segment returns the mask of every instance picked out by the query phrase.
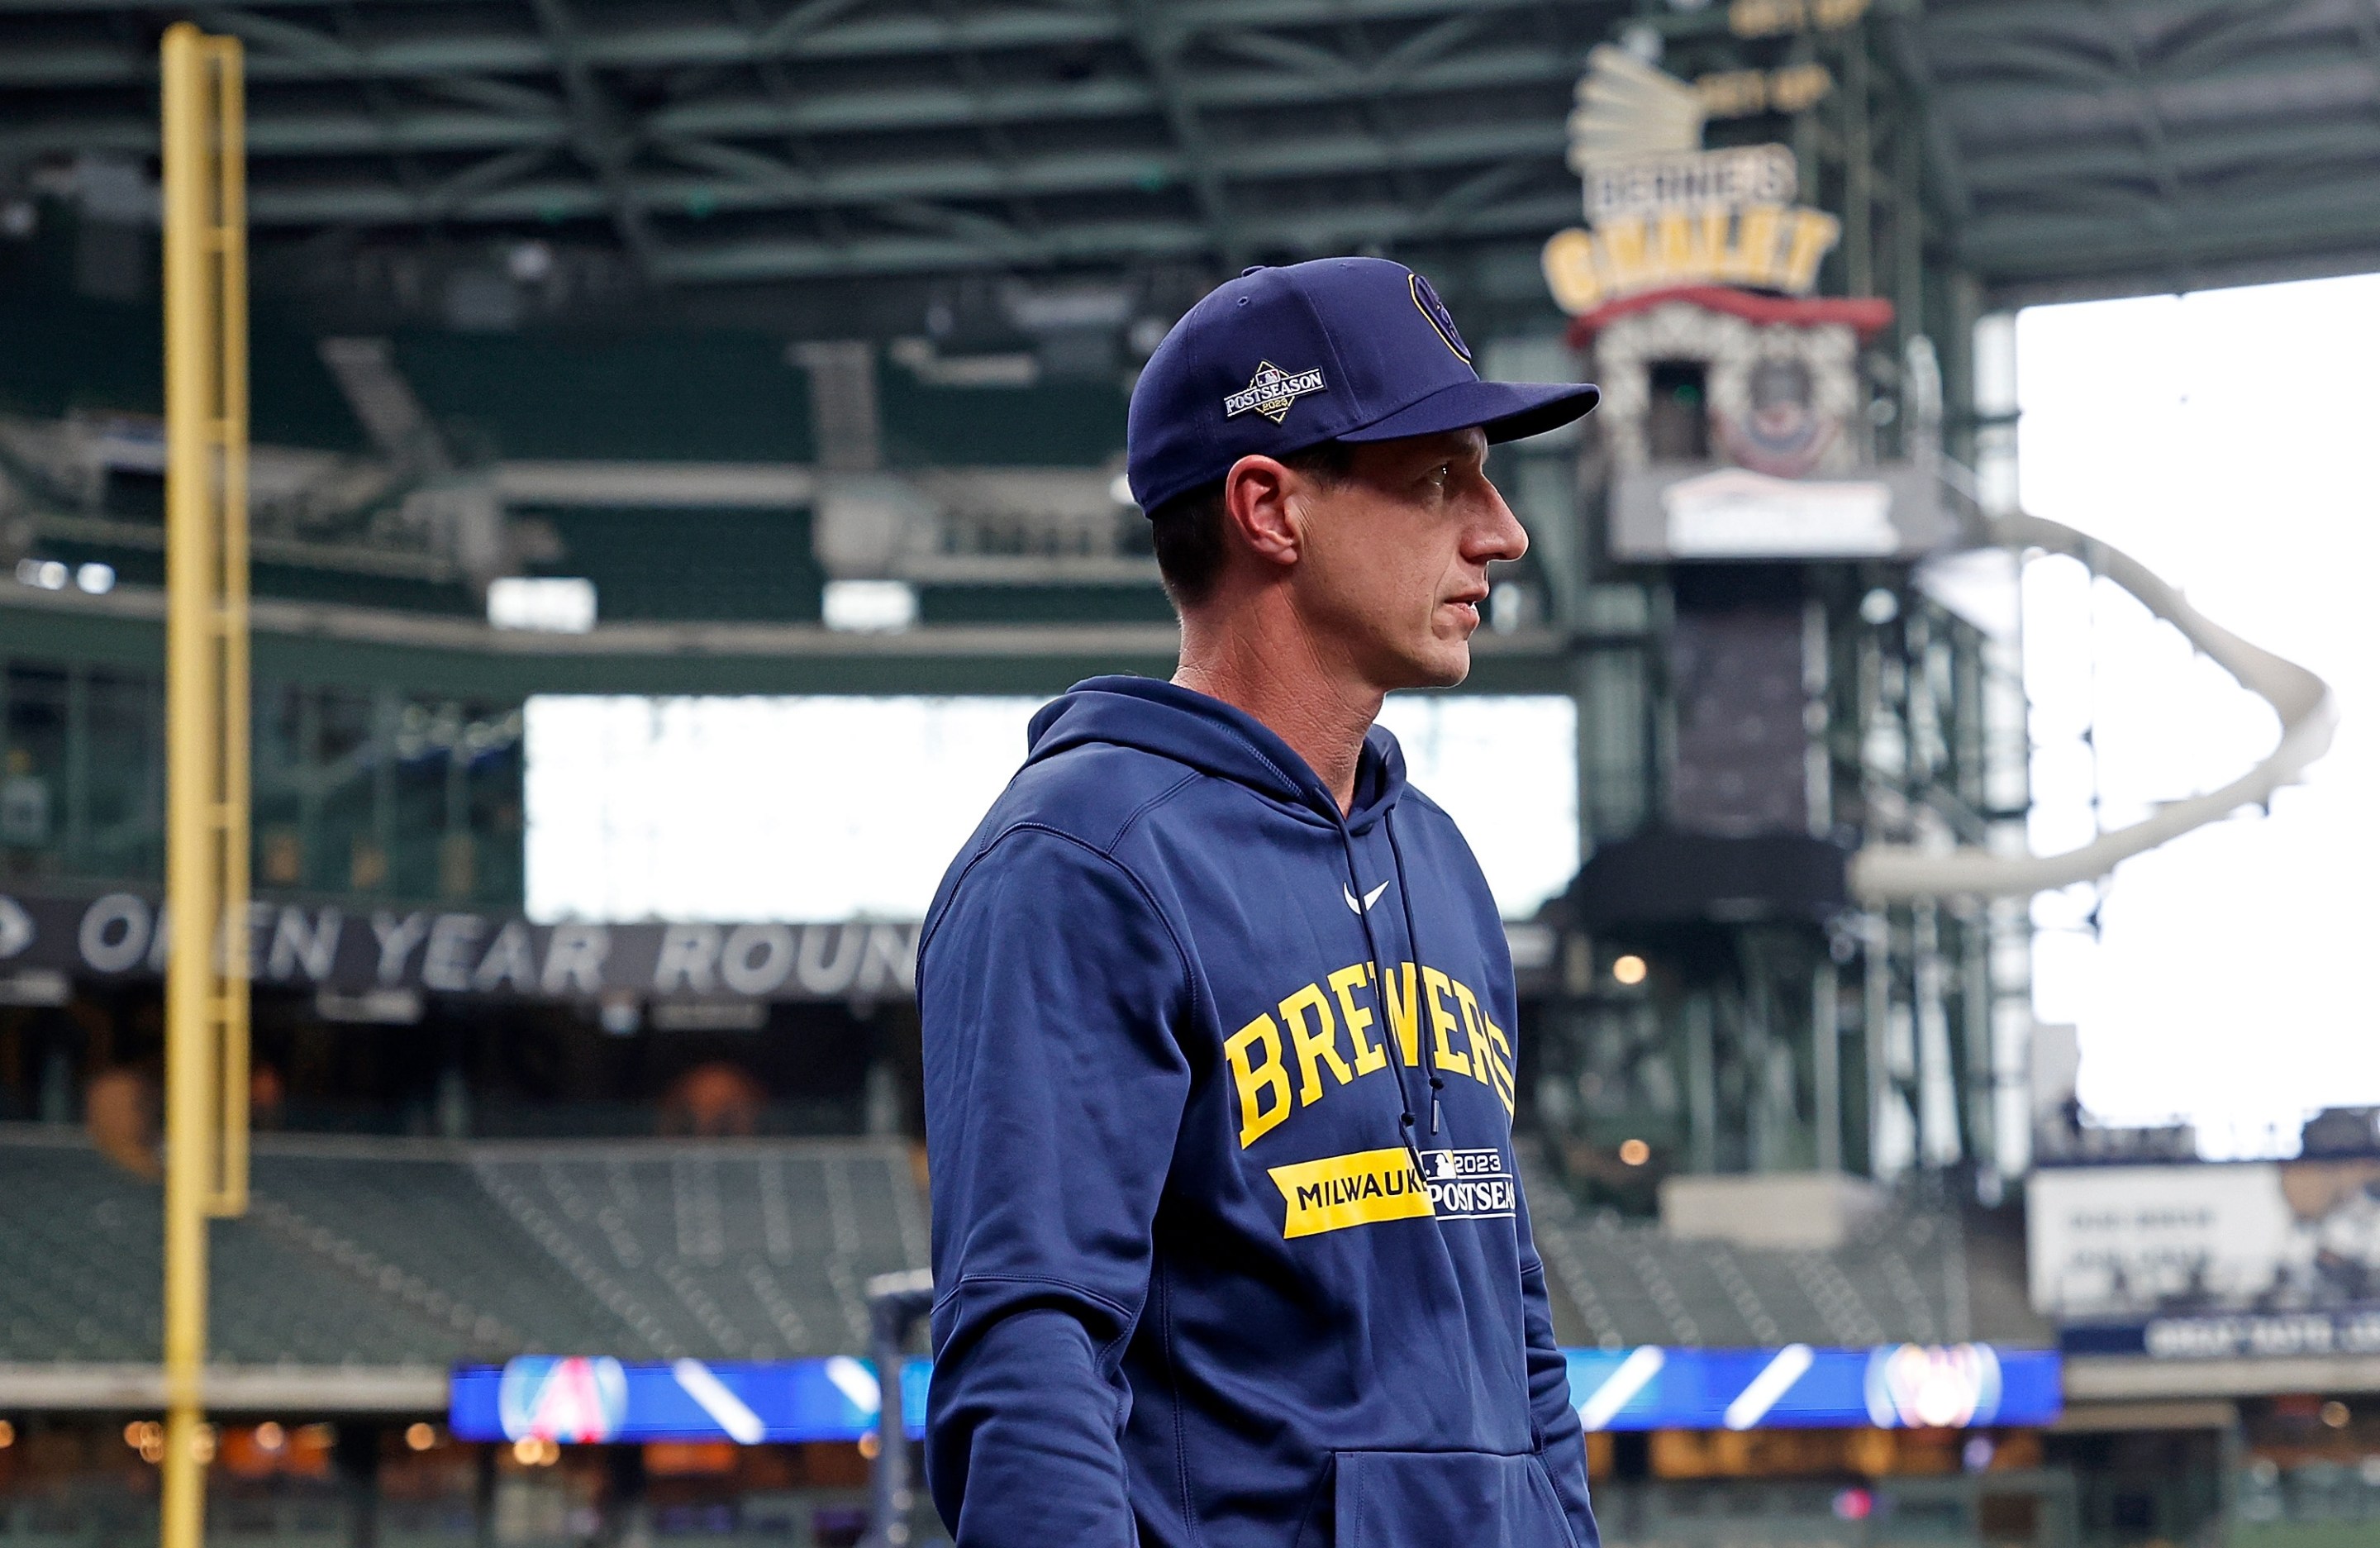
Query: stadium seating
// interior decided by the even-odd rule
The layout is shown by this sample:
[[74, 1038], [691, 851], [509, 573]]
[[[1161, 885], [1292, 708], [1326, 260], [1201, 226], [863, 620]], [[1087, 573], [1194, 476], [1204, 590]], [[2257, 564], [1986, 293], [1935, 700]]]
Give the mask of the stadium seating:
[[561, 555], [537, 567], [547, 573], [586, 578], [596, 584], [600, 617], [608, 622], [703, 620], [723, 622], [817, 622], [825, 574], [813, 556], [809, 511], [601, 508], [526, 509], [519, 514], [550, 523], [560, 542]]
[[[642, 1358], [776, 1359], [864, 1349], [868, 1276], [927, 1262], [926, 1216], [902, 1145], [874, 1140], [478, 1143], [292, 1140], [260, 1140], [249, 1215], [216, 1226], [212, 1295], [213, 1356], [229, 1364], [424, 1366], [537, 1350]], [[160, 1216], [157, 1188], [117, 1170], [70, 1132], [11, 1125], [0, 1132], [0, 1239], [11, 1244], [12, 1273], [0, 1278], [0, 1363], [150, 1361], [159, 1348]]]
[[1716, 1347], [1769, 1347], [1791, 1342], [1852, 1347], [1907, 1341], [1934, 1344], [1982, 1339], [2040, 1347], [2055, 1336], [2026, 1307], [2019, 1267], [1985, 1223], [1967, 1221], [1955, 1204], [1929, 1189], [1906, 1190], [1852, 1242], [1834, 1253], [1749, 1249], [1719, 1241], [1674, 1239], [1652, 1224], [1582, 1211], [1524, 1140], [1521, 1149], [1536, 1237], [1555, 1295], [1558, 1334], [1583, 1343], [1615, 1348], [1645, 1344]]
[[659, 1356], [704, 1355], [762, 1359], [864, 1348], [868, 1334], [863, 1283], [870, 1274], [927, 1262], [925, 1211], [908, 1174], [905, 1153], [876, 1142], [812, 1141], [796, 1144], [691, 1144], [632, 1151], [566, 1147], [519, 1152], [483, 1147], [473, 1163], [477, 1179], [522, 1232], [557, 1260], [582, 1288], [634, 1330], [639, 1348]]
[[[162, 313], [153, 303], [125, 304], [77, 296], [63, 288], [25, 284], [20, 270], [0, 292], [0, 409], [46, 418], [86, 409], [156, 415], [163, 410]], [[251, 428], [258, 443], [350, 453], [365, 449], [364, 434], [317, 355], [311, 332], [290, 324], [267, 306], [252, 316], [250, 335]]]
[[783, 343], [759, 333], [677, 333], [605, 336], [540, 334], [469, 335], [424, 330], [401, 334], [394, 340], [395, 363], [438, 429], [464, 460], [511, 458], [674, 459], [804, 463], [812, 457], [807, 377], [784, 360]]
[[[215, 1352], [229, 1363], [418, 1365], [534, 1350], [613, 1353], [630, 1358], [778, 1359], [864, 1349], [868, 1276], [928, 1262], [928, 1213], [902, 1145], [876, 1140], [436, 1142], [285, 1138], [260, 1140], [250, 1214], [216, 1228]], [[1556, 1290], [1558, 1328], [1567, 1340], [1606, 1347], [2046, 1341], [1979, 1230], [1942, 1200], [1905, 1193], [1866, 1233], [1839, 1253], [1763, 1250], [1666, 1237], [1657, 1226], [1581, 1213], [1549, 1176], [1531, 1179], [1536, 1237]], [[159, 1219], [156, 1188], [118, 1171], [75, 1136], [30, 1125], [0, 1127], [0, 1230], [17, 1271], [0, 1278], [0, 1361], [152, 1359], [158, 1344]]]
[[925, 384], [898, 366], [880, 360], [878, 377], [885, 461], [893, 468], [972, 466], [1097, 467], [1122, 457], [1128, 397], [1118, 385], [1107, 382], [1057, 381], [1019, 387], [946, 387]]

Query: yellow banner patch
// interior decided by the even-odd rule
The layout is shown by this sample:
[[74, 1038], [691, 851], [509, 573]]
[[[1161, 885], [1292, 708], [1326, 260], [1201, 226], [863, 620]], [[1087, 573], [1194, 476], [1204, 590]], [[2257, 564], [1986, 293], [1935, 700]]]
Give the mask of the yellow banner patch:
[[1282, 1193], [1287, 1208], [1283, 1237], [1289, 1239], [1381, 1221], [1430, 1216], [1433, 1212], [1429, 1196], [1404, 1148], [1393, 1147], [1343, 1154], [1270, 1169], [1268, 1173]]

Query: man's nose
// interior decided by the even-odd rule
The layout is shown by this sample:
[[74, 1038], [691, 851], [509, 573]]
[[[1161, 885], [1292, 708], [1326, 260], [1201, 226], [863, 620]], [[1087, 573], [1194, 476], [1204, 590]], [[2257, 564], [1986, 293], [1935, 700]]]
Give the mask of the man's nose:
[[1487, 505], [1473, 548], [1473, 555], [1483, 562], [1512, 561], [1521, 558], [1529, 547], [1528, 532], [1493, 482], [1486, 482]]

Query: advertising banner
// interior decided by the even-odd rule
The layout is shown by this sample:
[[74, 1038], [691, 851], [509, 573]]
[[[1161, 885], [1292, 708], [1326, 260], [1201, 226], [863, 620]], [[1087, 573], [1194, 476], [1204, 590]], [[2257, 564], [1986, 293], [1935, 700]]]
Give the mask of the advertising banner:
[[1944, 1347], [1908, 1345], [1847, 1348], [1791, 1345], [1776, 1349], [1640, 1348], [1566, 1352], [1572, 1396], [1587, 1430], [1809, 1428], [1959, 1428], [1995, 1424], [2026, 1425], [2049, 1422], [2062, 1410], [2060, 1363], [2057, 1352], [1968, 1344]]
[[[918, 925], [902, 922], [539, 924], [518, 916], [417, 908], [393, 908], [350, 912], [335, 905], [261, 900], [250, 903], [242, 943], [254, 983], [358, 994], [395, 992], [595, 999], [620, 993], [645, 998], [725, 1001], [892, 999], [912, 995]], [[90, 898], [0, 894], [0, 973], [43, 972], [99, 982], [161, 976], [173, 926], [157, 896], [118, 890]]]
[[[463, 1366], [451, 1376], [449, 1425], [456, 1438], [473, 1441], [547, 1439], [565, 1444], [726, 1439], [741, 1444], [856, 1440], [876, 1427], [883, 1396], [873, 1363], [847, 1357], [787, 1361], [631, 1363], [606, 1357], [530, 1356], [495, 1366]], [[922, 1436], [930, 1364], [914, 1357], [903, 1369], [903, 1412], [912, 1437]]]
[[[2056, 1418], [2062, 1408], [2058, 1354], [1973, 1345], [1833, 1348], [1797, 1345], [1767, 1349], [1639, 1348], [1567, 1351], [1572, 1398], [1587, 1430], [1749, 1429], [1763, 1427], [1945, 1427], [2041, 1424]], [[624, 1362], [611, 1358], [538, 1356], [455, 1369], [451, 1379], [450, 1428], [468, 1441], [550, 1440], [564, 1444], [729, 1439], [741, 1444], [856, 1440], [875, 1428], [883, 1398], [873, 1363], [847, 1357], [774, 1362]], [[902, 1409], [911, 1436], [922, 1435], [930, 1362], [915, 1357], [903, 1366]]]
[[[244, 944], [252, 981], [260, 987], [308, 989], [361, 1000], [392, 995], [416, 1001], [425, 993], [597, 1001], [625, 997], [674, 1010], [680, 1030], [752, 1028], [770, 1001], [877, 1002], [912, 997], [920, 923], [873, 920], [820, 922], [538, 923], [517, 915], [405, 907], [352, 910], [323, 903], [256, 899], [248, 909]], [[93, 897], [0, 892], [0, 1004], [63, 1004], [75, 981], [103, 983], [162, 979], [173, 926], [160, 897], [146, 892], [113, 891]], [[1521, 920], [1507, 926], [1508, 945], [1524, 989], [1542, 985], [1553, 971], [1556, 937], [1544, 924]]]
[[2263, 1163], [2055, 1167], [2037, 1171], [2030, 1185], [2028, 1209], [2030, 1292], [2036, 1310], [2069, 1325], [2063, 1343], [2070, 1352], [2135, 1353], [2176, 1359], [2247, 1355], [2380, 1352], [2380, 1158]]

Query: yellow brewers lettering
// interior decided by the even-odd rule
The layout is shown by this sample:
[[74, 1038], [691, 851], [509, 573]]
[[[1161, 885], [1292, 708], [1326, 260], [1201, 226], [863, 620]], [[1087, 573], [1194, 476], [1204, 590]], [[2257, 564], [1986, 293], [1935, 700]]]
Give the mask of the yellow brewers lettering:
[[1369, 963], [1350, 965], [1331, 974], [1327, 981], [1338, 999], [1342, 1017], [1355, 1052], [1354, 1072], [1360, 1076], [1386, 1067], [1387, 1053], [1366, 1039], [1365, 1030], [1375, 1023], [1371, 1010], [1354, 1002], [1354, 990], [1367, 981], [1372, 969]]
[[[1318, 1061], [1328, 1065], [1339, 1085], [1348, 1084], [1355, 1078], [1336, 1047], [1336, 1026], [1329, 1002], [1318, 986], [1310, 982], [1279, 1003], [1280, 1016], [1290, 1030], [1303, 1074], [1300, 1103], [1309, 1105], [1321, 1099], [1324, 1090], [1319, 1078]], [[1308, 1012], [1318, 1021], [1319, 1032], [1308, 1031]]]
[[[1242, 1118], [1240, 1141], [1244, 1149], [1280, 1123], [1291, 1109], [1291, 1091], [1282, 1065], [1280, 1031], [1269, 1014], [1249, 1023], [1224, 1042], [1224, 1050], [1237, 1090]], [[1250, 1047], [1261, 1044], [1262, 1058], [1251, 1060]]]
[[[1225, 1040], [1224, 1052], [1237, 1097], [1240, 1142], [1244, 1149], [1282, 1124], [1293, 1112], [1319, 1103], [1330, 1091], [1385, 1069], [1390, 1057], [1401, 1054], [1407, 1067], [1419, 1067], [1427, 1044], [1432, 1066], [1454, 1075], [1470, 1076], [1495, 1091], [1510, 1116], [1514, 1109], [1512, 1042], [1489, 1018], [1475, 991], [1439, 969], [1407, 962], [1390, 969], [1384, 1004], [1390, 1041], [1377, 1043], [1371, 1035], [1381, 1024], [1381, 999], [1360, 994], [1378, 977], [1371, 963], [1354, 963], [1299, 987]], [[1352, 1066], [1338, 1041], [1342, 1027], [1353, 1053]], [[1422, 1025], [1426, 1014], [1428, 1030], [1426, 1044]]]
[[1449, 1033], [1458, 1029], [1455, 1018], [1446, 1006], [1445, 998], [1451, 986], [1449, 976], [1435, 969], [1423, 967], [1422, 973], [1432, 1031], [1435, 1063], [1440, 1068], [1455, 1074], [1467, 1075], [1472, 1073], [1470, 1063], [1464, 1055], [1452, 1050], [1448, 1042]]

